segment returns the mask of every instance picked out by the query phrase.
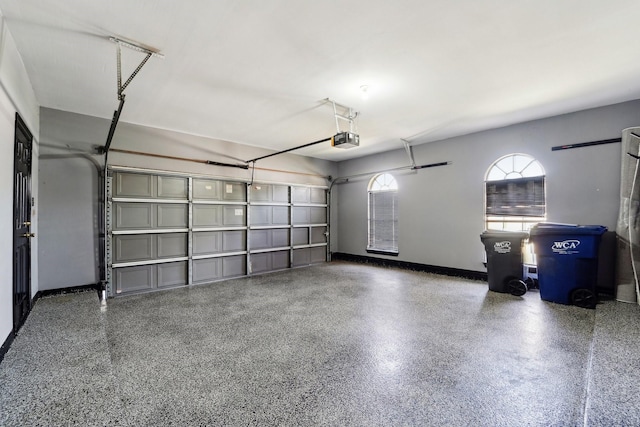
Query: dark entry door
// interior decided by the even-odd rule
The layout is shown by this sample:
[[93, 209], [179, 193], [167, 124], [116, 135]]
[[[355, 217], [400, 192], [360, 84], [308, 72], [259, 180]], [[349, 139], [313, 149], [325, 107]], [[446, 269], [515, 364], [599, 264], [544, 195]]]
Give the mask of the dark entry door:
[[13, 284], [13, 311], [14, 317], [13, 324], [15, 333], [22, 326], [31, 308], [31, 281], [30, 238], [35, 236], [30, 232], [31, 220], [31, 180], [32, 158], [32, 135], [20, 117], [16, 112], [15, 131], [14, 179], [14, 227]]

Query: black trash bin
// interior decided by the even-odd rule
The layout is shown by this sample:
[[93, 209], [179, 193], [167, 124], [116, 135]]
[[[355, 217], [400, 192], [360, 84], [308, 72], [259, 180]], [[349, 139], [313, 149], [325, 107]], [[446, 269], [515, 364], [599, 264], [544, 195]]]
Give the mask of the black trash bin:
[[522, 254], [523, 241], [528, 237], [528, 233], [524, 232], [516, 232], [487, 230], [480, 235], [481, 240], [485, 247], [487, 258], [487, 266], [489, 290], [504, 293], [510, 293], [517, 296], [525, 294], [527, 290], [527, 286], [522, 280], [523, 269]]

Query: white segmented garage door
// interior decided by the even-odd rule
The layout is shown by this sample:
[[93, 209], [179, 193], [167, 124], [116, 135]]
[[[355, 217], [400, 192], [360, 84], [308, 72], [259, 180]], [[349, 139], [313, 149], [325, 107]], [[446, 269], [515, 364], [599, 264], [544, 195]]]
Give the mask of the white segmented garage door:
[[244, 182], [124, 170], [111, 170], [108, 178], [107, 233], [108, 295], [113, 296], [209, 282], [324, 262], [327, 258], [328, 207], [326, 187], [279, 184], [248, 184]]

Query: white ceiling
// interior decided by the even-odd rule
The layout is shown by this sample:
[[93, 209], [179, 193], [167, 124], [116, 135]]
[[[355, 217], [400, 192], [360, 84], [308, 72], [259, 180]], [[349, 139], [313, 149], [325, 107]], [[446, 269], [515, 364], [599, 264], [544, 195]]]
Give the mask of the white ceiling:
[[[116, 92], [116, 45], [108, 40], [114, 36], [154, 48], [165, 54], [165, 59], [151, 58], [126, 90], [126, 100], [121, 121], [280, 150], [328, 137], [337, 132], [332, 107], [322, 100], [328, 97], [361, 113], [356, 121], [362, 147], [343, 151], [323, 143], [298, 153], [331, 160], [341, 160], [402, 147], [401, 138], [417, 144], [529, 120], [640, 98], [640, 55], [636, 44], [640, 33], [640, 0], [293, 0], [93, 0], [0, 0], [0, 9], [20, 51], [41, 106], [111, 119], [118, 104]], [[128, 77], [145, 55], [132, 50], [122, 49], [123, 78]], [[369, 85], [369, 99], [362, 100], [360, 85]]]

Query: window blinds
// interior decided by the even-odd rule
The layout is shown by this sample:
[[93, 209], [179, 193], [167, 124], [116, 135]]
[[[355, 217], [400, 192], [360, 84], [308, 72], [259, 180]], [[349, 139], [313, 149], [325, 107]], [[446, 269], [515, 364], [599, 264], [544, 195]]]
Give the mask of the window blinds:
[[523, 217], [530, 216], [542, 217], [546, 214], [545, 197], [545, 183], [544, 176], [538, 176], [536, 177], [520, 178], [486, 182], [486, 214], [493, 216], [519, 216]]
[[369, 192], [369, 240], [367, 249], [394, 252], [398, 252], [397, 232], [398, 228], [397, 191], [382, 191], [380, 192]]

